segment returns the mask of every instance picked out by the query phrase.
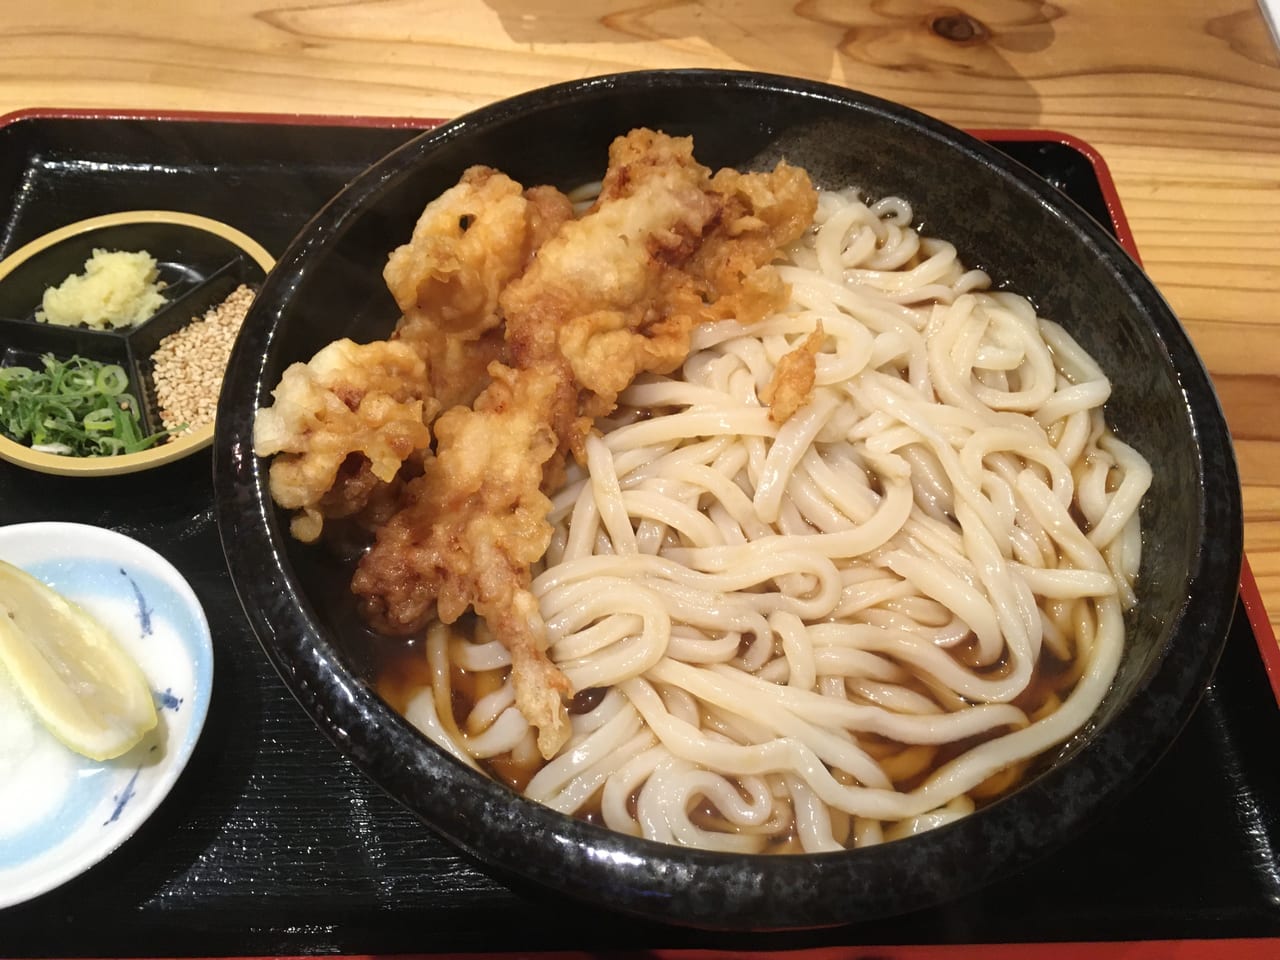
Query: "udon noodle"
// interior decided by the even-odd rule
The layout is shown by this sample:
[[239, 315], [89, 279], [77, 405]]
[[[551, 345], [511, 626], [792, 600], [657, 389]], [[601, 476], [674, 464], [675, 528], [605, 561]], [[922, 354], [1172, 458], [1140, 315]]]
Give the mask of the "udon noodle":
[[[779, 268], [791, 289], [789, 309], [749, 328], [729, 320], [700, 328], [680, 375], [638, 380], [587, 447], [588, 461], [554, 497], [555, 537], [533, 586], [552, 639], [550, 655], [573, 684], [572, 739], [552, 761], [544, 762], [513, 699], [507, 651], [483, 631], [435, 625], [426, 640], [429, 682], [405, 704], [409, 719], [465, 762], [495, 772], [536, 801], [628, 834], [716, 850], [747, 852], [827, 851], [900, 838], [960, 818], [1019, 782], [1036, 757], [1080, 731], [1102, 699], [1117, 669], [1140, 560], [1139, 504], [1151, 478], [1148, 464], [1104, 424], [1107, 377], [1067, 333], [1015, 294], [991, 291], [986, 274], [964, 268], [951, 244], [916, 233], [909, 204], [893, 197], [868, 205], [849, 191], [823, 193], [814, 228]], [[761, 398], [784, 358], [816, 346], [814, 387], [795, 414], [778, 424]]]

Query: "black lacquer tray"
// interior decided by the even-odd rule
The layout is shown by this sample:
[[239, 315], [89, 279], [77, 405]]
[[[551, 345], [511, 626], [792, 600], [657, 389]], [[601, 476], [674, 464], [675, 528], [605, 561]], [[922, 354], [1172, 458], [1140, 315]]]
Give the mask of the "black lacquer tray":
[[[1275, 645], [1246, 567], [1244, 595], [1215, 681], [1183, 735], [1145, 783], [1066, 848], [1008, 880], [938, 908], [872, 923], [811, 932], [729, 936], [643, 923], [558, 901], [539, 890], [506, 887], [433, 835], [340, 757], [291, 698], [268, 664], [237, 602], [223, 559], [213, 518], [210, 451], [129, 478], [46, 477], [0, 462], [0, 524], [52, 519], [97, 524], [131, 535], [160, 551], [190, 579], [207, 612], [215, 643], [214, 693], [208, 720], [195, 755], [170, 796], [133, 839], [86, 874], [35, 900], [0, 912], [0, 956], [174, 956], [574, 951], [574, 957], [624, 950], [632, 957], [696, 947], [731, 951], [876, 946], [875, 957], [942, 956], [927, 944], [1023, 943], [1035, 957], [1100, 955], [1097, 947], [1064, 953], [1052, 943], [1239, 938], [1225, 956], [1280, 956], [1280, 762], [1280, 713], [1259, 651]], [[411, 136], [427, 122], [268, 117], [66, 115], [40, 112], [0, 120], [0, 256], [65, 223], [114, 211], [146, 207], [189, 211], [229, 222], [278, 255], [299, 227], [362, 168]], [[1088, 147], [1066, 135], [984, 130], [980, 134], [1045, 177], [1132, 243], [1105, 168]]]

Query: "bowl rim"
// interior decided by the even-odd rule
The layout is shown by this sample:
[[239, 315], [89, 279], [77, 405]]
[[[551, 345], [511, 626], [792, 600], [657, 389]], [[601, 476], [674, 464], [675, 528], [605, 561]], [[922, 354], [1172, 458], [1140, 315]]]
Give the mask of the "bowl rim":
[[[250, 257], [268, 275], [275, 264], [275, 259], [261, 244], [235, 227], [210, 217], [179, 211], [155, 209], [140, 209], [97, 216], [76, 221], [50, 231], [28, 242], [0, 261], [0, 283], [35, 256], [69, 239], [107, 228], [147, 223], [169, 224], [209, 233], [228, 241]], [[51, 475], [93, 477], [129, 474], [178, 460], [210, 445], [214, 440], [215, 424], [211, 423], [178, 437], [135, 453], [98, 457], [77, 457], [37, 451], [0, 434], [0, 459], [31, 470]]]
[[[214, 473], [220, 535], [238, 595], [264, 649], [291, 692], [327, 736], [379, 786], [435, 830], [503, 876], [553, 886], [572, 896], [630, 914], [700, 927], [746, 930], [826, 926], [924, 907], [973, 890], [1043, 855], [1119, 798], [1136, 777], [1098, 789], [1078, 762], [1053, 768], [981, 812], [903, 841], [841, 852], [779, 856], [726, 854], [671, 846], [619, 834], [552, 811], [461, 764], [392, 709], [347, 667], [340, 651], [328, 640], [283, 551], [285, 533], [266, 487], [266, 471], [228, 403], [220, 406]], [[1200, 636], [1201, 643], [1163, 651], [1124, 706], [1080, 748], [1101, 764], [1145, 775], [1189, 718], [1216, 665], [1234, 612], [1243, 545], [1239, 483], [1224, 417], [1202, 363], [1167, 303], [1122, 246], [1081, 208], [1016, 162], [963, 131], [902, 105], [832, 84], [748, 71], [704, 70], [645, 70], [600, 76], [553, 85], [493, 103], [419, 135], [359, 175], [301, 230], [266, 283], [237, 347], [241, 362], [223, 386], [256, 407], [275, 384], [262, 379], [298, 269], [333, 244], [368, 199], [442, 145], [551, 103], [670, 88], [734, 88], [768, 95], [820, 99], [851, 115], [874, 113], [994, 170], [1009, 187], [1032, 195], [1101, 259], [1142, 312], [1154, 313], [1155, 335], [1186, 382], [1187, 413], [1198, 441], [1194, 460], [1199, 480], [1212, 474], [1219, 496], [1201, 496], [1199, 524], [1220, 538], [1213, 558], [1200, 548], [1192, 559], [1187, 598], [1169, 632]], [[1053, 843], [1023, 846], [988, 813], [1003, 808], [1047, 812], [1067, 786], [1094, 790], [1088, 802], [1060, 815]], [[958, 833], [991, 855], [965, 864], [969, 874], [920, 889], [914, 879], [948, 861], [946, 844]], [[541, 863], [529, 834], [548, 831], [573, 866]], [[233, 575], [242, 565], [268, 557], [280, 579], [274, 587]], [[689, 891], [709, 887], [733, 891], [725, 897], [693, 898]], [[372, 724], [383, 736], [361, 739], [359, 725]], [[866, 874], [881, 878], [883, 888], [868, 889]]]

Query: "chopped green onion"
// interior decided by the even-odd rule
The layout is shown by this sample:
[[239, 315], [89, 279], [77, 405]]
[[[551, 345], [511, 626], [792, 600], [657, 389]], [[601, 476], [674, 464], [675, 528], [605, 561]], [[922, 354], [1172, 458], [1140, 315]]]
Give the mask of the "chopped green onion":
[[117, 365], [105, 365], [98, 371], [95, 382], [96, 391], [110, 395], [122, 393], [127, 389], [128, 383], [127, 377], [123, 369]]
[[95, 432], [115, 432], [115, 420], [114, 413], [110, 408], [104, 407], [99, 409], [92, 411], [83, 418], [83, 425], [86, 431]]
[[0, 367], [0, 433], [40, 451], [75, 456], [107, 456], [140, 451], [156, 444], [169, 434], [165, 430], [144, 437], [136, 401], [128, 392], [128, 377], [120, 365], [99, 363], [76, 355], [63, 363], [48, 353], [41, 358], [43, 371], [20, 366]]

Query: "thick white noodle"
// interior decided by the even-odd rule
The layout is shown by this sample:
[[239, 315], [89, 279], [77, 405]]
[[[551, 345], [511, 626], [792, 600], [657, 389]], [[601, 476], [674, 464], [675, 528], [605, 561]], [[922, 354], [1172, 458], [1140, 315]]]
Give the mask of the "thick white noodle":
[[[608, 691], [574, 720], [571, 742], [528, 781], [526, 795], [565, 812], [591, 814], [616, 831], [729, 852], [822, 851], [889, 841], [948, 823], [973, 811], [991, 777], [1016, 777], [1029, 761], [1084, 727], [1111, 684], [1124, 644], [1123, 610], [1132, 604], [1140, 557], [1139, 505], [1152, 477], [1146, 461], [1107, 429], [1101, 413], [1111, 387], [1102, 371], [1066, 332], [1013, 293], [989, 292], [986, 274], [964, 268], [951, 244], [916, 235], [909, 203], [888, 197], [869, 207], [852, 192], [822, 194], [816, 227], [779, 268], [792, 293], [789, 309], [750, 328], [731, 320], [698, 329], [680, 377], [643, 379], [626, 391], [608, 430], [586, 443], [587, 463], [554, 498], [554, 542], [533, 585], [551, 640], [550, 653], [576, 689]], [[488, 637], [446, 639], [438, 629], [427, 643], [435, 687], [412, 700], [409, 718], [469, 764], [509, 750], [515, 761], [534, 760], [533, 737], [514, 705], [505, 650]], [[811, 398], [792, 418], [776, 424], [759, 397], [776, 368], [821, 323], [824, 334]], [[496, 678], [465, 716], [444, 724], [438, 710], [450, 709], [449, 656], [453, 668]]]

